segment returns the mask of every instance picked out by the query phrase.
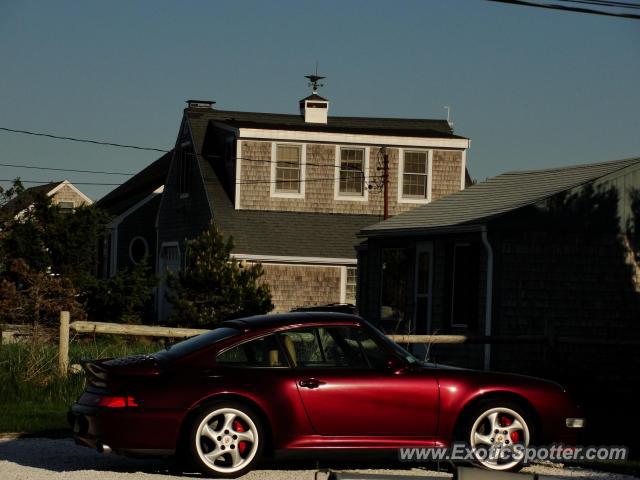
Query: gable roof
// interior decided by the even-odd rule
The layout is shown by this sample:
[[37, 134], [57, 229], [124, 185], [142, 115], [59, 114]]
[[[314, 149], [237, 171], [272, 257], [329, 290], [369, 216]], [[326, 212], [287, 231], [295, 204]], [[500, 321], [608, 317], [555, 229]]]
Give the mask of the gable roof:
[[9, 201], [1, 207], [2, 211], [12, 215], [14, 215], [28, 207], [32, 204], [35, 198], [39, 195], [47, 195], [52, 190], [60, 185], [65, 181], [58, 181], [32, 187], [26, 189], [19, 195]]
[[379, 223], [363, 228], [360, 236], [375, 236], [433, 229], [459, 228], [483, 224], [489, 220], [515, 210], [535, 203], [556, 194], [595, 180], [635, 164], [640, 164], [640, 157], [621, 160], [549, 169], [505, 173], [431, 203], [398, 215]]
[[97, 203], [97, 205], [113, 215], [119, 215], [149, 195], [164, 184], [169, 170], [170, 164], [173, 154], [173, 149], [153, 162], [138, 173], [100, 199]]
[[380, 220], [380, 216], [366, 215], [350, 215], [254, 210], [236, 210], [232, 201], [223, 186], [209, 161], [198, 156], [207, 194], [215, 226], [227, 236], [232, 235], [234, 243], [233, 254], [241, 254], [277, 256], [356, 259], [355, 247], [359, 242], [356, 235], [361, 229]]
[[465, 139], [465, 137], [454, 135], [451, 126], [446, 120], [438, 119], [413, 119], [366, 117], [345, 117], [329, 116], [326, 124], [307, 123], [301, 114], [285, 114], [250, 112], [228, 111], [212, 109], [186, 109], [185, 113], [190, 120], [197, 120], [201, 122], [218, 122], [239, 128], [248, 128], [271, 129], [301, 131], [314, 131], [338, 133], [385, 135], [415, 137]]

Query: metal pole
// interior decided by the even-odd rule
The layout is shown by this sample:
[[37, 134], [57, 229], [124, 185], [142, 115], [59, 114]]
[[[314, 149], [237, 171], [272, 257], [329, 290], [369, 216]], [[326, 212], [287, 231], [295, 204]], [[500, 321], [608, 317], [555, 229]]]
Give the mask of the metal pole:
[[68, 371], [69, 361], [69, 333], [70, 315], [68, 311], [61, 311], [60, 314], [59, 346], [59, 374], [62, 376], [66, 376]]
[[388, 193], [389, 185], [389, 160], [388, 153], [385, 151], [383, 155], [383, 182], [384, 204], [384, 209], [383, 218], [384, 220], [388, 219], [389, 215], [389, 191]]

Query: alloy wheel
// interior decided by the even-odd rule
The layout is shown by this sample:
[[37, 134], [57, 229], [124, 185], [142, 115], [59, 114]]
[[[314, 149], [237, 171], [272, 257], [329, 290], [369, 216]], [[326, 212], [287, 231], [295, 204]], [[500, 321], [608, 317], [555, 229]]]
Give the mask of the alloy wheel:
[[524, 460], [524, 450], [530, 443], [530, 432], [528, 424], [522, 415], [513, 409], [502, 407], [495, 407], [485, 411], [477, 417], [471, 428], [469, 442], [473, 450], [476, 461], [486, 468], [493, 470], [508, 470], [514, 468]]
[[249, 465], [256, 455], [260, 441], [257, 427], [249, 415], [240, 410], [233, 408], [220, 408], [211, 412], [202, 419], [196, 431], [196, 449], [200, 458], [212, 471], [227, 474], [237, 472]]

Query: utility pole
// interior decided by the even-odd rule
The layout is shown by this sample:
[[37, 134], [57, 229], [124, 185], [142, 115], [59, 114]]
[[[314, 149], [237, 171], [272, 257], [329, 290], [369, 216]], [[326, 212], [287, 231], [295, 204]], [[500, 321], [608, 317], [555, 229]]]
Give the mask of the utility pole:
[[385, 147], [382, 147], [381, 152], [383, 156], [383, 189], [384, 201], [383, 218], [384, 220], [388, 219], [389, 215], [389, 177], [389, 162], [388, 153]]

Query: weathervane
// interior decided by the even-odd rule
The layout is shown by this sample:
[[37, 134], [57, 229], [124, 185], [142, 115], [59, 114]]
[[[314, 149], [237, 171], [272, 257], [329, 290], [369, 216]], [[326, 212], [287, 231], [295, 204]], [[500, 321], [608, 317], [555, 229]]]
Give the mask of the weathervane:
[[313, 87], [313, 93], [316, 94], [319, 87], [321, 87], [325, 85], [321, 83], [318, 82], [321, 80], [327, 77], [322, 76], [318, 76], [318, 63], [316, 62], [315, 74], [306, 75], [305, 78], [309, 79], [309, 84], [307, 85]]

